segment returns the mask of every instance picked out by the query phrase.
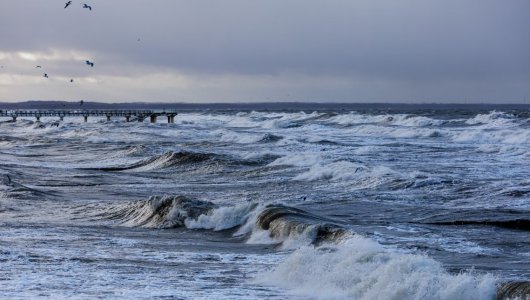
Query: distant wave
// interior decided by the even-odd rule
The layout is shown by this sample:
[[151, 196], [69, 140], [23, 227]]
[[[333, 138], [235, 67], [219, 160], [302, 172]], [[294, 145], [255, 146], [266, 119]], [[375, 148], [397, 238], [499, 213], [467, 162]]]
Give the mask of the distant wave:
[[265, 143], [274, 143], [284, 138], [282, 136], [269, 133], [264, 133], [266, 134], [260, 133], [244, 133], [226, 130], [218, 130], [216, 134], [219, 136], [220, 141], [225, 142], [235, 143], [242, 144]]
[[[90, 168], [82, 168], [89, 170], [96, 170], [112, 172], [124, 171], [141, 172], [159, 170], [175, 167], [184, 166], [195, 166], [202, 165], [208, 167], [220, 167], [233, 165], [254, 166], [267, 164], [270, 160], [270, 158], [266, 157], [244, 160], [212, 153], [206, 153], [183, 151], [175, 152], [169, 151], [160, 155], [156, 155], [139, 161], [128, 164]], [[141, 149], [131, 149], [131, 151], [141, 151]]]
[[512, 229], [522, 230], [526, 231], [530, 231], [530, 219], [515, 219], [513, 220], [457, 220], [453, 221], [433, 222], [427, 223], [425, 224], [440, 225], [451, 225], [455, 226], [468, 225], [476, 225], [493, 226]]
[[530, 231], [530, 219], [527, 218], [529, 212], [510, 209], [511, 210], [460, 210], [456, 212], [454, 211], [444, 213], [419, 220], [420, 223], [433, 225], [456, 226], [466, 226], [470, 225], [483, 226], [492, 226], [517, 230]]
[[129, 170], [144, 171], [162, 169], [174, 166], [188, 164], [193, 164], [207, 161], [215, 157], [215, 154], [203, 153], [198, 153], [182, 151], [180, 152], [174, 152], [170, 151], [163, 154], [154, 156], [137, 162], [126, 165], [92, 168], [86, 168], [89, 169], [93, 169], [105, 171], [122, 171]]
[[517, 124], [517, 119], [515, 115], [509, 113], [496, 111], [491, 111], [486, 114], [478, 114], [464, 122], [469, 125], [480, 125], [488, 127], [503, 127], [512, 126]]

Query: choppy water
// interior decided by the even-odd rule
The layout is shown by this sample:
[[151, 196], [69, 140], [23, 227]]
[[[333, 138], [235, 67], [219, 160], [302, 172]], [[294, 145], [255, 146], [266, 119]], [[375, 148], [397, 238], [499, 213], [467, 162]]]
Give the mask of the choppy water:
[[341, 111], [287, 112], [182, 112], [174, 124], [126, 123], [121, 120], [109, 123], [93, 119], [88, 124], [73, 118], [58, 124], [51, 118], [39, 123], [28, 120], [0, 123], [0, 297], [13, 299], [77, 297], [82, 298], [206, 298], [247, 299], [251, 298], [452, 299], [492, 299], [503, 282], [530, 281], [530, 116], [528, 110], [510, 111], [435, 110], [397, 113]]

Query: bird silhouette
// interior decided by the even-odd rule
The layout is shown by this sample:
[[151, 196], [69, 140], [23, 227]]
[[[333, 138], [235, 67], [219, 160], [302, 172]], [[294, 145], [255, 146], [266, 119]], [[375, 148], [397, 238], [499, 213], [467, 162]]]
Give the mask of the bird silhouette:
[[73, 83], [74, 81], [74, 79], [70, 79], [70, 82]]
[[64, 6], [65, 9], [72, 4], [72, 1], [69, 1], [65, 3], [65, 8]]
[[42, 66], [38, 65], [36, 66], [34, 67], [36, 68], [42, 68]]
[[45, 73], [44, 72], [43, 77], [48, 78], [49, 78], [49, 77], [47, 73]]
[[83, 8], [88, 8], [91, 12], [92, 8], [92, 7], [85, 3], [84, 5], [83, 3]]
[[89, 61], [90, 60], [86, 60], [85, 63], [91, 67], [94, 67], [94, 63]]

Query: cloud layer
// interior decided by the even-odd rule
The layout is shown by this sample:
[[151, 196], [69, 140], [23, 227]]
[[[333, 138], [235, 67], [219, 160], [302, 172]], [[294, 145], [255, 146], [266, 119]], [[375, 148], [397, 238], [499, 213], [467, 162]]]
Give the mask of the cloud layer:
[[[362, 1], [340, 0], [321, 1], [307, 0], [233, 0], [221, 1], [135, 0], [91, 1], [92, 11], [82, 8], [82, 2], [73, 1], [73, 5], [64, 10], [64, 1], [20, 0], [6, 0], [0, 10], [0, 101], [15, 101], [33, 99], [124, 101], [178, 101], [199, 102], [254, 101], [307, 101], [494, 102], [524, 102], [530, 95], [530, 4], [527, 0], [497, 1], [488, 0], [440, 1], [408, 0], [403, 1], [381, 0]], [[84, 65], [85, 58], [95, 62], [94, 69]], [[42, 78], [43, 72], [49, 73], [49, 79]], [[42, 71], [34, 65], [43, 65]]]

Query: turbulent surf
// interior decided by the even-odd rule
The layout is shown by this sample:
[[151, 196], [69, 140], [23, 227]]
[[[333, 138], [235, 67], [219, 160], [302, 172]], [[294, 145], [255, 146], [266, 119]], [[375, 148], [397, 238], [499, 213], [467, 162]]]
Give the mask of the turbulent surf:
[[528, 236], [530, 217], [530, 121], [528, 109], [483, 110], [479, 107], [419, 108], [412, 106], [407, 110], [372, 109], [368, 110], [312, 109], [305, 111], [191, 111], [179, 113], [173, 124], [93, 120], [87, 123], [72, 117], [61, 122], [44, 116], [40, 122], [22, 118], [16, 122], [0, 122], [0, 279], [0, 294], [5, 298], [111, 298], [322, 299], [530, 299], [530, 246]]

